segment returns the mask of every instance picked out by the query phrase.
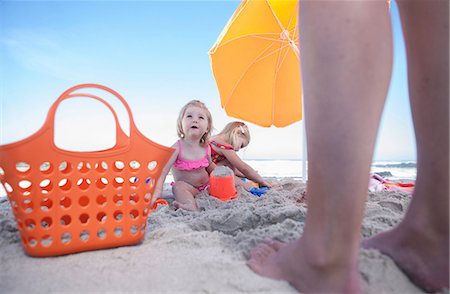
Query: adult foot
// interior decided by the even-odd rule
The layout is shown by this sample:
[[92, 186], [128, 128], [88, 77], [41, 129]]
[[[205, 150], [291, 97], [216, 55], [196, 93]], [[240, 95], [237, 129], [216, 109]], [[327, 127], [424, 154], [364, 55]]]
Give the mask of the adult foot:
[[288, 282], [299, 291], [303, 293], [313, 292], [328, 293], [332, 292], [361, 293], [359, 272], [357, 266], [342, 266], [335, 264], [326, 264], [319, 262], [313, 260], [305, 254], [300, 239], [286, 244], [276, 241], [267, 241], [258, 245], [251, 250], [249, 259], [246, 264], [256, 273], [263, 276], [278, 280], [284, 280]]
[[441, 238], [424, 233], [426, 232], [406, 233], [400, 226], [389, 231], [381, 233], [369, 239], [363, 240], [363, 247], [367, 249], [376, 249], [390, 257], [397, 265], [409, 278], [413, 283], [427, 292], [437, 292], [442, 289], [449, 287], [449, 255], [448, 240], [441, 240]]

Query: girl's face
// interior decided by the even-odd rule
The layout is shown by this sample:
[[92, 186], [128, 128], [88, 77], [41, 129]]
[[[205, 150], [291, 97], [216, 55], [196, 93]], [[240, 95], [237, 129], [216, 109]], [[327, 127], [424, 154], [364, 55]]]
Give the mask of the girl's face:
[[247, 139], [243, 136], [237, 136], [234, 141], [234, 146], [233, 146], [235, 151], [238, 151], [243, 148], [247, 146], [248, 144]]
[[208, 130], [209, 126], [208, 125], [208, 120], [207, 116], [206, 111], [199, 107], [193, 106], [189, 106], [186, 110], [183, 116], [182, 121], [182, 129], [184, 134], [186, 138], [200, 139]]

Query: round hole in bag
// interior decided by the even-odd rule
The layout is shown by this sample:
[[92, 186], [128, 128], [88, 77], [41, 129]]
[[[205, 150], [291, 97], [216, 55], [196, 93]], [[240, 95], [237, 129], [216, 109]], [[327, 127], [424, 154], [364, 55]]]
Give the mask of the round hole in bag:
[[147, 207], [145, 207], [143, 211], [143, 216], [146, 217], [147, 216], [149, 212], [149, 208]]
[[28, 240], [28, 244], [30, 247], [34, 247], [38, 244], [37, 240], [33, 237], [29, 237]]
[[31, 190], [32, 184], [33, 183], [27, 180], [22, 180], [18, 182], [19, 190], [23, 193], [32, 191]]
[[32, 230], [36, 227], [36, 222], [32, 219], [26, 219], [25, 221], [25, 225], [26, 229], [31, 231]]
[[17, 162], [16, 164], [16, 168], [17, 172], [24, 174], [25, 173], [29, 172], [31, 168], [30, 164], [26, 162]]
[[82, 190], [87, 190], [89, 187], [91, 183], [91, 180], [89, 179], [84, 178], [80, 178], [77, 182], [77, 186]]
[[66, 232], [62, 234], [60, 240], [61, 238], [61, 243], [64, 244], [69, 244], [67, 243], [71, 242], [72, 238], [72, 235], [70, 233]]
[[120, 211], [115, 211], [113, 215], [115, 220], [117, 221], [121, 221], [123, 218], [123, 213]]
[[4, 170], [1, 166], [0, 168], [0, 176], [4, 176], [5, 174]]
[[42, 211], [48, 211], [53, 205], [53, 201], [51, 199], [47, 198], [42, 198], [44, 199], [41, 199], [40, 207]]
[[52, 225], [52, 219], [49, 217], [44, 217], [41, 221], [41, 227], [45, 229], [49, 229]]
[[106, 201], [107, 201], [106, 197], [102, 195], [98, 195], [100, 196], [97, 196], [96, 201], [98, 205], [102, 206], [106, 205]]
[[123, 195], [121, 194], [116, 194], [115, 196], [114, 194], [113, 201], [116, 205], [122, 205], [123, 203]]
[[138, 170], [140, 167], [140, 163], [138, 161], [134, 160], [129, 163], [131, 169], [134, 170]]
[[104, 161], [101, 161], [95, 164], [95, 169], [97, 172], [101, 172], [101, 173], [105, 172], [108, 168], [108, 164]]
[[47, 247], [51, 246], [51, 245], [53, 241], [51, 236], [49, 235], [45, 235], [44, 237], [43, 235], [41, 242], [42, 246]]
[[105, 223], [107, 219], [107, 217], [106, 213], [102, 212], [99, 212], [96, 217], [99, 222], [101, 223]]
[[59, 186], [61, 190], [65, 191], [69, 191], [70, 190], [72, 185], [70, 181], [66, 178], [64, 178], [59, 181], [58, 186]]
[[138, 197], [137, 193], [132, 193], [129, 198], [130, 203], [133, 204], [137, 204], [139, 200], [139, 195]]
[[72, 202], [70, 198], [68, 197], [62, 197], [60, 201], [60, 204], [61, 208], [65, 208], [66, 209], [70, 208]]
[[81, 232], [79, 236], [81, 241], [86, 242], [88, 241], [89, 237], [90, 236], [88, 231], [85, 230]]
[[155, 184], [155, 180], [153, 178], [149, 177], [148, 177], [145, 182], [145, 183], [150, 189], [153, 188], [154, 184]]
[[70, 224], [72, 219], [71, 218], [69, 215], [63, 215], [60, 220], [60, 224], [64, 226], [68, 226]]
[[151, 201], [152, 197], [151, 193], [146, 193], [144, 197], [144, 201], [147, 203]]
[[156, 166], [157, 168], [157, 163], [156, 161], [152, 161], [148, 163], [148, 169], [151, 171], [155, 170]]
[[47, 174], [51, 173], [53, 169], [51, 163], [47, 161], [42, 163], [41, 164], [39, 169], [42, 173]]
[[123, 233], [123, 229], [120, 227], [116, 227], [114, 230], [114, 235], [119, 238], [120, 237], [121, 237]]
[[115, 177], [114, 179], [113, 186], [117, 189], [122, 188], [124, 183], [124, 179], [120, 177]]
[[24, 212], [28, 214], [32, 212], [34, 207], [32, 201], [30, 199], [26, 199], [23, 201], [21, 206], [24, 211]]
[[113, 166], [113, 170], [117, 172], [119, 172], [123, 170], [125, 166], [124, 162], [120, 161], [115, 161]]
[[95, 182], [98, 189], [102, 189], [106, 188], [107, 184], [108, 184], [108, 180], [106, 178], [102, 177], [98, 179], [97, 178], [96, 182]]
[[135, 219], [139, 216], [139, 214], [138, 210], [134, 210], [136, 209], [130, 211], [130, 219], [134, 220]]
[[89, 204], [89, 198], [87, 196], [83, 196], [81, 197], [80, 197], [79, 201], [79, 205], [82, 207], [87, 207]]
[[99, 229], [97, 232], [97, 236], [101, 239], [105, 239], [107, 234], [105, 229]]
[[13, 189], [9, 183], [5, 182], [3, 184], [5, 189], [8, 193], [12, 193], [13, 191]]
[[131, 225], [130, 232], [132, 235], [136, 235], [138, 231], [138, 226], [134, 225], [132, 227]]
[[135, 187], [138, 185], [139, 179], [140, 178], [134, 177], [130, 177], [129, 180], [130, 184]]
[[69, 162], [65, 161], [64, 161], [60, 163], [59, 168], [58, 168], [60, 172], [66, 174], [70, 172], [71, 172], [72, 168], [71, 164]]
[[85, 214], [81, 214], [79, 217], [80, 222], [83, 224], [87, 224], [89, 220], [89, 218], [90, 218], [88, 214], [84, 213]]
[[44, 194], [48, 194], [53, 188], [53, 183], [49, 180], [51, 179], [45, 179], [40, 182], [41, 193]]
[[79, 162], [77, 166], [78, 171], [82, 173], [88, 173], [91, 168], [91, 167], [90, 163], [82, 161], [83, 162]]

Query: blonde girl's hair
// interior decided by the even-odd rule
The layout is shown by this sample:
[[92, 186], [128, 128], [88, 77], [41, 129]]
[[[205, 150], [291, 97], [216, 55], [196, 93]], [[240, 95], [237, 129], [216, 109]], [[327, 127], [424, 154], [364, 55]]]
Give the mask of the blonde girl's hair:
[[204, 110], [206, 114], [208, 124], [207, 131], [202, 137], [200, 140], [200, 144], [203, 145], [209, 140], [213, 127], [212, 116], [210, 112], [204, 103], [198, 100], [192, 100], [186, 104], [180, 111], [177, 121], [177, 134], [180, 139], [184, 139], [185, 135], [183, 132], [182, 127], [182, 120], [185, 114], [187, 109], [192, 106], [194, 107], [198, 107]]
[[224, 135], [226, 141], [235, 148], [239, 147], [240, 150], [240, 146], [236, 146], [238, 137], [244, 137], [247, 142], [247, 146], [250, 142], [250, 134], [248, 126], [244, 123], [239, 121], [233, 121], [235, 122], [228, 123], [224, 128], [219, 134], [220, 135]]

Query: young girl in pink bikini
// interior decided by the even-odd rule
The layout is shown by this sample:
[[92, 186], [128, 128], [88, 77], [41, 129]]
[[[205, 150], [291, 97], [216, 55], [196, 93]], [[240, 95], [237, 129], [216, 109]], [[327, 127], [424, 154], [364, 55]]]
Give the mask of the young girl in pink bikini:
[[248, 191], [258, 196], [264, 193], [266, 189], [262, 189], [254, 188], [250, 182], [245, 182], [240, 178], [246, 178], [259, 184], [260, 187], [271, 187], [271, 184], [265, 180], [249, 165], [240, 159], [236, 152], [248, 145], [250, 141], [250, 133], [247, 125], [242, 122], [236, 121], [228, 124], [225, 127], [220, 133], [212, 137], [210, 141], [211, 153], [213, 162], [218, 165], [224, 165], [230, 167], [235, 172], [236, 178], [236, 184], [242, 186]]
[[154, 199], [158, 199], [161, 195], [162, 190], [165, 179], [170, 169], [172, 169], [174, 180], [172, 188], [175, 198], [174, 207], [195, 211], [199, 210], [194, 199], [197, 194], [207, 188], [209, 184], [209, 174], [214, 169], [215, 165], [212, 161], [208, 140], [210, 136], [212, 128], [212, 117], [205, 104], [197, 100], [193, 100], [186, 104], [181, 110], [177, 122], [177, 131], [179, 139], [172, 147], [176, 149], [174, 153], [162, 171], [161, 175], [156, 184], [154, 195]]

